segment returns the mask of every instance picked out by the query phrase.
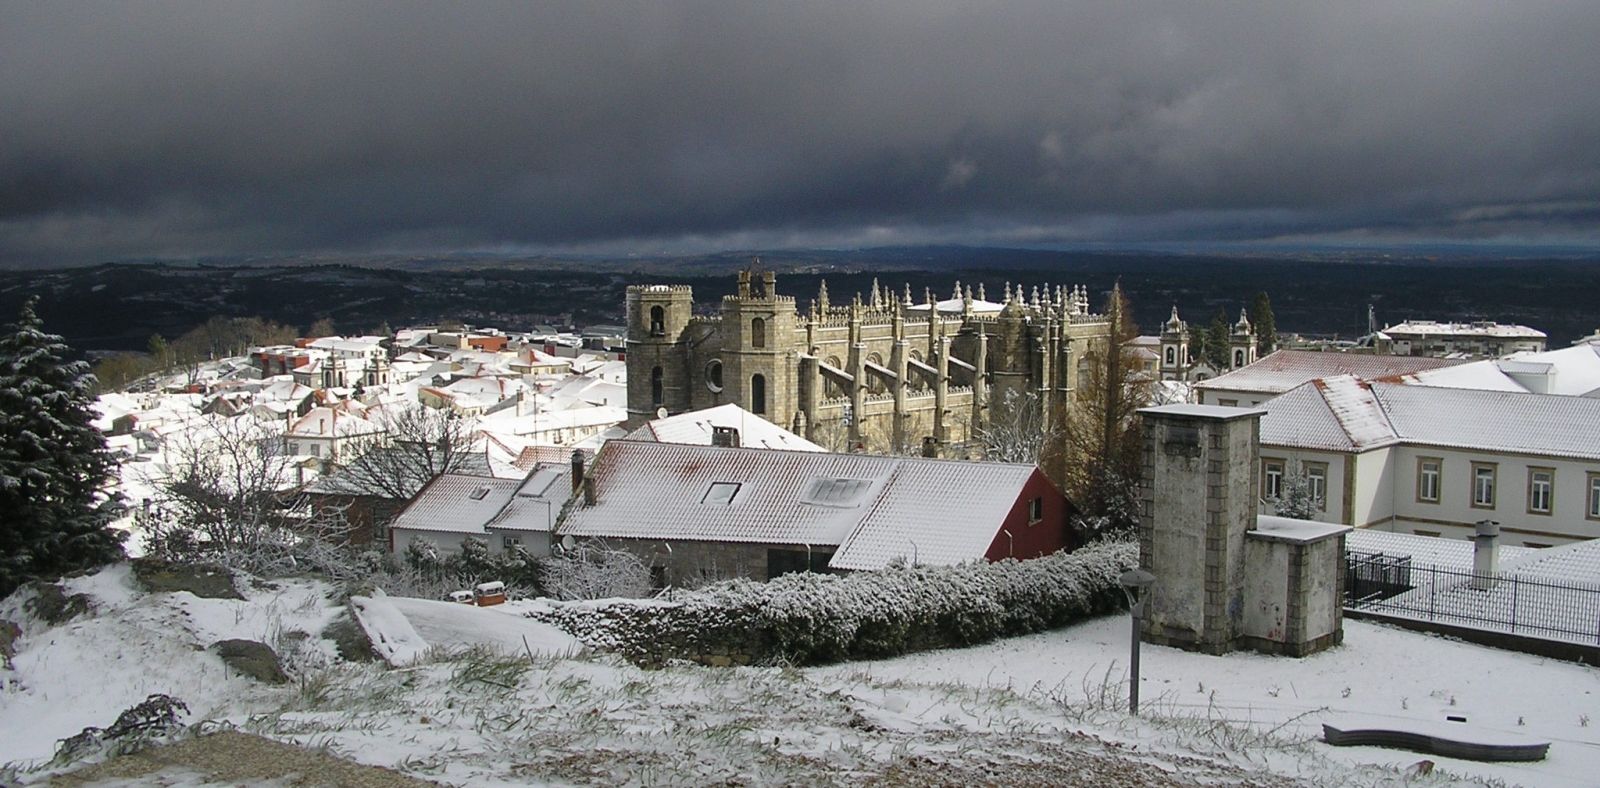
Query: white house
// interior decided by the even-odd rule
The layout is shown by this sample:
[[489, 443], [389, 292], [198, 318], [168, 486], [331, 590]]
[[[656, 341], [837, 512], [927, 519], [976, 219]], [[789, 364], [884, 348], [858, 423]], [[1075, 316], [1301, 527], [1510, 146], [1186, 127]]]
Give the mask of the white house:
[[1470, 537], [1478, 520], [1498, 520], [1507, 545], [1547, 546], [1600, 537], [1600, 399], [1367, 382], [1348, 375], [1311, 381], [1258, 407], [1268, 412], [1261, 422], [1261, 495], [1269, 500], [1277, 495], [1285, 475], [1301, 468], [1307, 475], [1323, 521], [1430, 536]]
[[1495, 357], [1517, 352], [1538, 352], [1546, 349], [1547, 335], [1543, 332], [1526, 326], [1500, 324], [1490, 321], [1463, 323], [1413, 320], [1383, 328], [1380, 341], [1398, 355]]
[[326, 406], [320, 406], [312, 409], [289, 426], [285, 438], [290, 454], [312, 457], [324, 463], [337, 464], [347, 459], [353, 444], [385, 432], [383, 427], [357, 415]]
[[424, 487], [389, 525], [390, 549], [394, 552], [404, 551], [413, 540], [423, 541], [441, 552], [457, 552], [468, 537], [484, 540], [493, 552], [520, 547], [537, 557], [550, 554], [550, 535], [563, 505], [570, 497], [570, 469], [561, 464], [540, 465], [523, 479], [505, 479], [463, 474], [443, 474]]

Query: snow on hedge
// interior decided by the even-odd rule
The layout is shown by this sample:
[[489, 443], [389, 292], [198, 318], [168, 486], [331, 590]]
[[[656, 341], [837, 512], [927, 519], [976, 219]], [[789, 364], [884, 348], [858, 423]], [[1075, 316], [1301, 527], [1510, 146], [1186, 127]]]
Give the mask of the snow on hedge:
[[1110, 542], [1041, 558], [941, 567], [903, 567], [845, 575], [802, 573], [784, 575], [769, 582], [733, 581], [678, 595], [671, 603], [613, 600], [600, 604], [553, 603], [528, 615], [566, 629], [592, 648], [615, 651], [640, 664], [659, 664], [674, 658], [716, 663], [748, 663], [783, 659], [798, 664], [815, 664], [848, 659], [885, 657], [918, 650], [968, 645], [1057, 627], [1125, 605], [1116, 578], [1139, 561], [1136, 543]]

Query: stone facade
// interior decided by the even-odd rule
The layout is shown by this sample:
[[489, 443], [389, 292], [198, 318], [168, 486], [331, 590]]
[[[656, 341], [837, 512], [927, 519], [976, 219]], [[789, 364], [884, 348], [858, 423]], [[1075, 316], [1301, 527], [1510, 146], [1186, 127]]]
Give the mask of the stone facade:
[[958, 284], [953, 298], [937, 303], [927, 291], [921, 303], [876, 286], [868, 299], [856, 294], [849, 306], [832, 306], [824, 283], [806, 313], [799, 312], [794, 297], [779, 294], [773, 272], [757, 274], [741, 272], [736, 294], [724, 297], [718, 315], [696, 316], [691, 289], [680, 285], [631, 286], [627, 292], [629, 428], [659, 417], [733, 402], [830, 449], [905, 452], [921, 448], [937, 454], [970, 439], [974, 426], [988, 423], [989, 405], [1010, 391], [1034, 395], [1046, 415], [1070, 396], [1094, 352], [1102, 352], [1109, 335], [1109, 319], [1091, 313], [1083, 288], [1007, 289], [1003, 302], [990, 302]]

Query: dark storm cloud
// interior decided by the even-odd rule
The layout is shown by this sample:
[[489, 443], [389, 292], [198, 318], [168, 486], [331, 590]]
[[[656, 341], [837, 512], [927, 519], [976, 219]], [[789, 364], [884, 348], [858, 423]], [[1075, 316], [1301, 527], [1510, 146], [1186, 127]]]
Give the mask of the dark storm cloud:
[[1600, 6], [1593, 3], [940, 3], [665, 2], [641, 3], [231, 3], [0, 3], [0, 259], [40, 262], [146, 256], [386, 249], [517, 248], [648, 250], [656, 247], [889, 242], [1246, 239], [1367, 233], [1382, 236], [1596, 240], [1594, 200], [1600, 192]]

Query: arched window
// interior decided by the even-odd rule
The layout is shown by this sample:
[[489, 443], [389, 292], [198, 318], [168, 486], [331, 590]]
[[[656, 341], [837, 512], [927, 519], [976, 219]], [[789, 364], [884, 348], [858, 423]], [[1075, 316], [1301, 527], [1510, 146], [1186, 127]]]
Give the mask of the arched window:
[[766, 383], [764, 375], [756, 374], [751, 377], [750, 398], [751, 405], [750, 409], [754, 414], [766, 414]]
[[659, 305], [651, 306], [650, 313], [650, 333], [657, 336], [664, 335], [665, 331], [664, 319], [665, 315], [664, 308]]
[[651, 396], [652, 406], [658, 408], [662, 406], [664, 402], [664, 372], [662, 367], [657, 366], [653, 368], [651, 375]]
[[1168, 346], [1165, 351], [1166, 363], [1169, 366], [1175, 366], [1177, 362], [1176, 359], [1176, 348], [1172, 346]]
[[766, 328], [764, 318], [757, 317], [752, 320], [751, 325], [751, 343], [753, 348], [762, 348], [766, 347]]
[[1236, 349], [1234, 353], [1234, 364], [1235, 368], [1244, 366], [1245, 362], [1244, 360], [1245, 354], [1243, 350], [1238, 350]]

